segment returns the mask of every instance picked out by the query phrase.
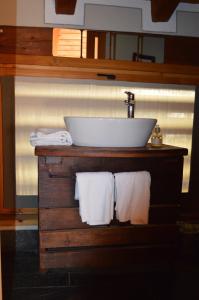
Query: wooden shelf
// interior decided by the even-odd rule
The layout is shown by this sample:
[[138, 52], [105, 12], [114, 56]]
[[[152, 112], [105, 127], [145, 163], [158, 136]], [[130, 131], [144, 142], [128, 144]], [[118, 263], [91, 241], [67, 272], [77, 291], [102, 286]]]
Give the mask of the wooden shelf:
[[39, 228], [38, 227], [38, 210], [36, 209], [17, 209], [15, 213], [0, 214], [0, 227], [1, 231], [8, 230], [24, 230], [28, 229], [30, 230]]
[[105, 76], [98, 76], [98, 74], [113, 75], [115, 76], [115, 80], [122, 81], [156, 83], [173, 84], [178, 84], [199, 85], [199, 67], [189, 66], [163, 64], [145, 63], [125, 61], [98, 60], [92, 59], [68, 58], [61, 58], [49, 56], [16, 55], [12, 54], [0, 54], [0, 76], [25, 76], [48, 77], [66, 78], [75, 79], [83, 79], [110, 80]]

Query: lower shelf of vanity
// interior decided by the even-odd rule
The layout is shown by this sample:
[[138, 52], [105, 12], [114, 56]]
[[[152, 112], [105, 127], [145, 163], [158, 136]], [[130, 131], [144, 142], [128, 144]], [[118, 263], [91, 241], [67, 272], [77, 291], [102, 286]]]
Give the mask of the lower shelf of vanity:
[[[68, 207], [66, 208], [62, 207], [60, 208], [40, 208], [39, 213], [39, 226], [40, 230], [55, 230], [75, 228], [86, 228], [90, 226], [82, 222], [79, 213], [79, 207]], [[177, 217], [179, 206], [177, 203], [171, 204], [165, 203], [167, 204], [150, 205], [149, 214], [149, 224], [175, 224]], [[111, 224], [116, 222], [118, 222], [114, 220]], [[119, 224], [122, 225], [122, 223]]]
[[168, 225], [126, 225], [122, 226], [118, 225], [106, 226], [89, 226], [89, 228], [72, 229], [62, 230], [40, 231], [40, 269], [57, 268], [119, 268], [126, 268], [130, 267], [134, 264], [160, 262], [168, 262], [174, 259], [178, 232], [176, 224]]

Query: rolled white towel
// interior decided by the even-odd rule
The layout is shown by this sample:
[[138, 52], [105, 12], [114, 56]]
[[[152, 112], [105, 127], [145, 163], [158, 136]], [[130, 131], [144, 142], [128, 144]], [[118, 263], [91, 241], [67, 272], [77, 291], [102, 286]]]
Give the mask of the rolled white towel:
[[151, 177], [149, 172], [145, 171], [140, 171], [138, 172], [126, 172], [118, 173], [114, 174], [115, 178], [115, 186], [116, 206], [115, 208], [116, 212], [116, 216], [119, 221], [124, 222], [129, 221], [133, 224], [148, 224], [148, 219], [150, 200], [150, 189]]
[[98, 225], [109, 224], [113, 218], [114, 202], [114, 178], [112, 173], [108, 172], [83, 172], [79, 173], [76, 173], [76, 191], [75, 195], [76, 199], [79, 199], [79, 211], [82, 221], [90, 225]]
[[35, 146], [50, 145], [64, 145], [68, 146], [72, 145], [72, 140], [71, 136], [69, 132], [63, 129], [45, 128], [39, 128], [30, 134], [30, 144], [35, 147]]

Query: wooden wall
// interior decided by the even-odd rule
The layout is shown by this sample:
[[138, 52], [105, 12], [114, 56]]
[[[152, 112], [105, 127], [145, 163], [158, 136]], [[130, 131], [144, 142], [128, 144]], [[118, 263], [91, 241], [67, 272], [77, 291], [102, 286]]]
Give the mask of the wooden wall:
[[0, 26], [0, 53], [5, 53], [10, 54], [12, 53], [30, 55], [52, 55], [52, 28], [28, 27], [20, 27], [4, 26]]
[[199, 57], [198, 53], [199, 45], [199, 38], [183, 37], [175, 37], [172, 36], [168, 37], [169, 36], [165, 37], [165, 51], [164, 62], [170, 64], [192, 65], [199, 66]]

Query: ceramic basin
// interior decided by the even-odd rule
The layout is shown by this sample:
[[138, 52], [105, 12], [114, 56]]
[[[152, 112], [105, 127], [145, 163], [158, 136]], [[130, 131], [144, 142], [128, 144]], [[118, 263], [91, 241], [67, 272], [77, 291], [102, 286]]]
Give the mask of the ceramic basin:
[[113, 118], [91, 117], [64, 117], [64, 121], [67, 129], [71, 134], [74, 145], [80, 146], [103, 147], [144, 147], [147, 143], [153, 129], [157, 121], [156, 119], [142, 118], [127, 119], [123, 118]]

